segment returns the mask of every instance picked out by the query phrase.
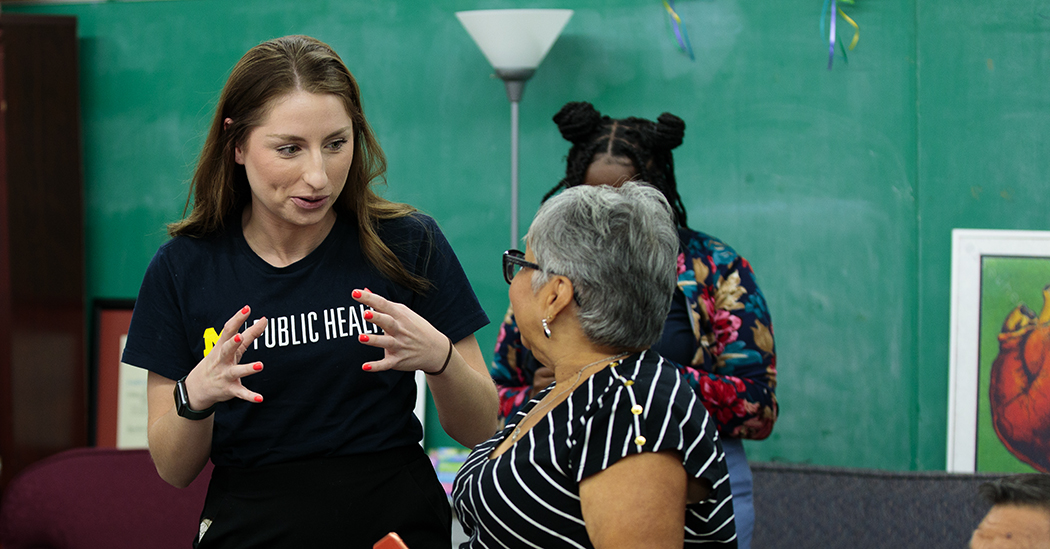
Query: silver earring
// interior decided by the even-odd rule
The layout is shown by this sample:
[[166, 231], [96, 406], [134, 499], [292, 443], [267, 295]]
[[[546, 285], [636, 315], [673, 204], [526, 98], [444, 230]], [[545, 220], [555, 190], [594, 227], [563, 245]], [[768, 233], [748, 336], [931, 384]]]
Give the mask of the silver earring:
[[541, 321], [545, 337], [549, 339], [551, 336], [551, 331], [548, 325], [547, 319], [542, 319]]

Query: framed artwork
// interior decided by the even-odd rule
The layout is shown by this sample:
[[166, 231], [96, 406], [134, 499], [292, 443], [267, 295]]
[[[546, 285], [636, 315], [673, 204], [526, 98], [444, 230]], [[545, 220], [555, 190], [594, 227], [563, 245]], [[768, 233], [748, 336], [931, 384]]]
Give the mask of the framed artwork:
[[952, 234], [951, 318], [947, 470], [954, 472], [1050, 472], [1050, 440], [1041, 434], [1050, 429], [1050, 231], [1020, 231], [955, 229]]
[[127, 449], [147, 447], [146, 431], [148, 414], [146, 399], [146, 371], [121, 363], [121, 359], [134, 304], [134, 300], [98, 300], [93, 304], [95, 333], [91, 378], [93, 391], [91, 395], [92, 429], [95, 446]]

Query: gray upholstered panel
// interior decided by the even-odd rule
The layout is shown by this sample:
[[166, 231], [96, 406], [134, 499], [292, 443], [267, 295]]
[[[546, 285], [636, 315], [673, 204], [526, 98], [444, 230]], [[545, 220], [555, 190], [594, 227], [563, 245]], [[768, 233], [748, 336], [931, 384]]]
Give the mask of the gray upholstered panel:
[[802, 548], [847, 548], [851, 549], [920, 547], [924, 549], [965, 549], [972, 532], [990, 506], [978, 496], [978, 485], [1001, 475], [983, 474], [958, 474], [938, 472], [897, 472], [766, 463], [752, 463], [756, 520], [753, 549]]

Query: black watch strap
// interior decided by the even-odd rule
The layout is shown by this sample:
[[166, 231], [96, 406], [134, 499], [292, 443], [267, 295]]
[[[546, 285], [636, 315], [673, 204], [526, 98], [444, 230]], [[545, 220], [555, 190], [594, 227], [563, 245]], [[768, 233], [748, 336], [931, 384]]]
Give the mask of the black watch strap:
[[193, 410], [189, 404], [189, 398], [185, 383], [186, 376], [177, 381], [174, 391], [174, 398], [177, 412], [179, 416], [192, 420], [201, 420], [213, 415], [216, 406], [214, 405], [202, 411]]

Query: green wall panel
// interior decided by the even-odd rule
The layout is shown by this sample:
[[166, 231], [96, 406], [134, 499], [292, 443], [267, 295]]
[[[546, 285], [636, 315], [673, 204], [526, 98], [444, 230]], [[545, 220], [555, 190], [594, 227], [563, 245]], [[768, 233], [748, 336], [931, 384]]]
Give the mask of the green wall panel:
[[[916, 418], [924, 440], [941, 441], [947, 426], [946, 412], [949, 353], [947, 341], [950, 330], [951, 229], [956, 228], [1050, 230], [1047, 193], [1050, 169], [1047, 153], [1050, 148], [1050, 4], [1015, 0], [989, 3], [968, 0], [960, 4], [922, 2], [918, 14], [919, 176], [922, 184], [919, 196], [921, 256], [918, 283], [922, 290], [920, 302], [920, 339], [918, 399], [922, 406]], [[944, 448], [931, 443], [922, 446], [917, 465], [923, 468], [944, 467]]]

